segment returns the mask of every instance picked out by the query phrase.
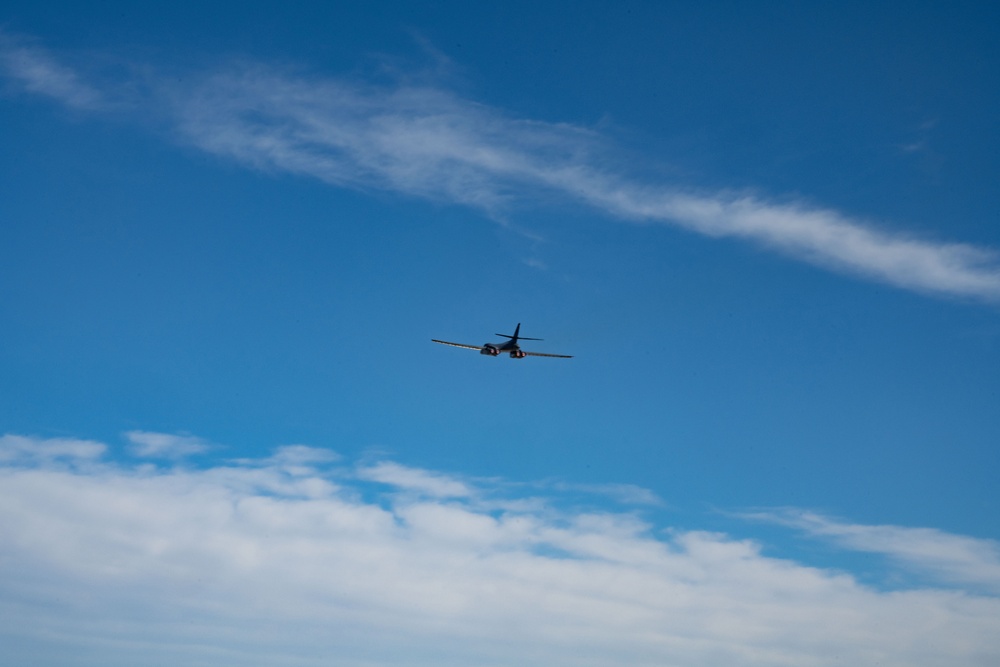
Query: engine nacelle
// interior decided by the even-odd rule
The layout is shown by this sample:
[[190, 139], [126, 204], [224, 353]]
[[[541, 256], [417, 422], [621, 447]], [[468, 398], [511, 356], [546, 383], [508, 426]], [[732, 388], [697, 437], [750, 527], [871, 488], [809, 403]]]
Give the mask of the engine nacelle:
[[521, 350], [514, 350], [510, 352], [510, 357], [517, 359], [522, 359], [526, 357], [527, 353]]
[[500, 352], [498, 348], [490, 344], [486, 344], [480, 351], [481, 354], [495, 357], [499, 355]]

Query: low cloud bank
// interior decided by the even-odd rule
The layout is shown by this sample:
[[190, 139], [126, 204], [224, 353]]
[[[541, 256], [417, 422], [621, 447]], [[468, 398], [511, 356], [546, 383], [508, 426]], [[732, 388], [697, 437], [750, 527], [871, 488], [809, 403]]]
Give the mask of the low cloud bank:
[[[469, 479], [388, 462], [352, 466], [324, 449], [296, 446], [277, 450], [273, 456], [202, 466], [107, 460], [90, 441], [50, 440], [8, 435], [0, 440], [0, 614], [6, 621], [0, 633], [13, 663], [53, 654], [51, 665], [179, 664], [498, 665], [817, 665], [878, 664], [886, 666], [993, 665], [1000, 661], [1000, 602], [991, 586], [926, 586], [887, 592], [863, 585], [849, 574], [764, 555], [758, 542], [701, 530], [658, 530], [621, 505], [602, 511], [567, 510], [538, 487]], [[936, 537], [946, 548], [961, 538], [932, 530], [923, 544]], [[980, 541], [983, 548], [962, 553], [989, 560], [991, 542]], [[868, 526], [882, 535], [883, 550], [897, 533]], [[524, 488], [536, 489], [530, 497], [510, 495]]]

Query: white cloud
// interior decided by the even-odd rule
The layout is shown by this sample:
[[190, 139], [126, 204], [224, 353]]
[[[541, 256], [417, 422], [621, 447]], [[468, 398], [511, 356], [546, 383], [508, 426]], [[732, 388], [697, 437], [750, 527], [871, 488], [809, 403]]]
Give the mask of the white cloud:
[[404, 466], [391, 462], [380, 462], [374, 465], [359, 468], [357, 474], [360, 479], [378, 482], [399, 488], [406, 491], [413, 491], [433, 497], [439, 498], [458, 497], [468, 497], [472, 495], [471, 489], [464, 483], [447, 476], [419, 469]]
[[340, 455], [328, 449], [321, 448], [303, 445], [286, 445], [278, 448], [273, 458], [274, 461], [293, 465], [298, 464], [308, 464], [331, 463], [341, 459]]
[[[756, 542], [700, 531], [657, 531], [631, 514], [563, 512], [530, 504], [519, 510], [482, 509], [475, 498], [513, 487], [499, 483], [491, 489], [463, 482], [464, 496], [449, 475], [387, 463], [365, 468], [296, 466], [291, 472], [274, 457], [197, 470], [108, 464], [72, 469], [43, 458], [32, 466], [0, 464], [0, 639], [10, 662], [40, 664], [38, 656], [55, 655], [47, 664], [74, 665], [179, 664], [408, 665], [728, 665], [745, 666], [876, 664], [887, 666], [995, 665], [1000, 658], [1000, 600], [986, 591], [923, 588], [885, 592], [864, 586], [847, 574], [763, 555]], [[375, 477], [420, 493], [393, 494], [387, 506], [364, 500], [364, 486]]]
[[553, 489], [561, 491], [576, 491], [588, 494], [605, 496], [623, 504], [659, 506], [664, 504], [662, 499], [650, 490], [631, 484], [571, 484], [564, 482], [556, 482], [548, 485]]
[[332, 79], [295, 78], [264, 67], [218, 72], [199, 85], [174, 94], [180, 133], [200, 148], [260, 168], [309, 175], [340, 186], [383, 188], [432, 199], [461, 203], [494, 212], [511, 200], [530, 198], [535, 191], [548, 190], [590, 205], [617, 219], [674, 224], [708, 236], [744, 238], [807, 262], [914, 290], [995, 299], [1000, 298], [1000, 259], [996, 252], [965, 244], [938, 242], [880, 228], [833, 211], [799, 204], [777, 204], [753, 195], [683, 191], [671, 185], [642, 182], [612, 166], [613, 150], [594, 133], [575, 126], [513, 119], [496, 110], [461, 99], [445, 90], [407, 86], [381, 88]]
[[784, 510], [749, 513], [742, 516], [797, 528], [815, 536], [829, 539], [845, 548], [884, 555], [913, 570], [952, 583], [970, 584], [1000, 593], [1000, 542], [949, 534], [932, 528], [914, 528], [886, 525], [873, 526], [844, 523], [812, 512], [797, 510]]
[[[806, 262], [920, 292], [999, 300], [1000, 296], [1000, 256], [992, 249], [915, 237], [833, 211], [800, 203], [775, 203], [760, 195], [689, 190], [639, 177], [619, 165], [618, 151], [597, 133], [583, 127], [513, 118], [498, 110], [463, 99], [447, 90], [426, 85], [376, 86], [343, 79], [289, 73], [264, 66], [242, 65], [184, 77], [183, 83], [156, 82], [147, 105], [166, 115], [183, 139], [201, 149], [256, 168], [310, 176], [337, 186], [385, 189], [419, 197], [477, 207], [495, 216], [513, 202], [527, 202], [541, 193], [556, 194], [622, 220], [676, 225], [707, 236], [745, 239]], [[9, 73], [32, 89], [78, 107], [94, 106], [97, 93], [40, 49], [23, 49], [7, 39], [0, 48]]]
[[884, 231], [833, 211], [792, 204], [778, 205], [747, 195], [700, 196], [677, 193], [655, 193], [629, 188], [620, 191], [594, 188], [586, 196], [611, 211], [639, 220], [673, 222], [709, 236], [746, 238], [808, 262], [867, 277], [903, 288], [930, 293], [935, 292], [995, 299], [1000, 297], [1000, 257], [996, 252], [969, 245], [922, 240], [902, 233]]
[[97, 89], [82, 81], [75, 71], [60, 64], [44, 49], [29, 45], [25, 42], [0, 30], [0, 71], [4, 71], [30, 92], [50, 97], [70, 107], [85, 110], [95, 110], [104, 106], [102, 95]]
[[0, 463], [27, 463], [48, 462], [59, 460], [74, 462], [95, 460], [105, 454], [106, 448], [104, 444], [93, 441], [62, 438], [38, 438], [7, 434], [0, 437]]
[[126, 438], [132, 445], [131, 450], [136, 456], [152, 458], [177, 458], [202, 453], [208, 450], [209, 446], [205, 441], [196, 437], [134, 430], [125, 433]]

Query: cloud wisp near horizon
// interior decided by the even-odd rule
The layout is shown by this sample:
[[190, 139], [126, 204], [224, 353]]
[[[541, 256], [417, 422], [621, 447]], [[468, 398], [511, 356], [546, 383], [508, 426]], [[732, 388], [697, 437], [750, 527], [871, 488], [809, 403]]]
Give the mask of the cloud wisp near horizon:
[[[224, 661], [246, 664], [325, 664], [334, 648], [340, 665], [419, 665], [536, 664], [604, 665], [610, 660], [637, 665], [687, 664], [789, 665], [879, 664], [889, 666], [992, 665], [1000, 658], [1000, 598], [996, 598], [996, 543], [936, 531], [885, 526], [856, 526], [888, 556], [912, 552], [912, 531], [921, 530], [922, 549], [938, 548], [939, 562], [957, 539], [975, 547], [953, 556], [980, 576], [926, 580], [908, 588], [882, 589], [861, 583], [851, 573], [771, 555], [755, 540], [710, 531], [654, 527], [627, 504], [599, 511], [561, 500], [555, 487], [514, 487], [501, 480], [468, 479], [385, 460], [352, 465], [327, 449], [299, 446], [278, 448], [272, 456], [230, 460], [199, 467], [176, 463], [154, 464], [139, 450], [123, 446], [126, 459], [107, 456], [118, 448], [93, 441], [8, 435], [0, 437], [0, 614], [8, 621], [1, 632], [12, 658], [62, 650], [69, 665], [107, 658], [103, 664], [134, 664], [136, 656], [152, 654], [189, 665], [210, 644]], [[829, 519], [812, 514], [803, 530], [847, 528]], [[529, 496], [511, 496], [513, 488], [531, 488]], [[865, 550], [866, 545], [846, 540], [841, 547]], [[175, 436], [142, 432], [166, 441]]]
[[828, 540], [846, 549], [883, 555], [908, 569], [931, 575], [937, 579], [961, 584], [968, 583], [1000, 594], [1000, 544], [991, 540], [983, 540], [948, 534], [929, 528], [908, 528], [896, 526], [876, 526], [856, 525], [837, 521], [814, 512], [791, 509], [741, 513], [743, 518], [768, 522], [793, 528], [815, 537]]
[[[30, 92], [45, 95], [79, 111], [121, 110], [130, 104], [165, 117], [177, 140], [256, 169], [308, 176], [339, 187], [380, 189], [432, 200], [474, 207], [497, 219], [514, 205], [553, 195], [622, 222], [671, 224], [709, 237], [743, 239], [807, 263], [922, 293], [1000, 301], [1000, 256], [993, 248], [922, 238], [807, 203], [780, 203], [747, 191], [708, 191], [654, 181], [622, 166], [621, 149], [594, 130], [569, 124], [515, 118], [500, 110], [465, 99], [446, 88], [426, 83], [377, 84], [240, 62], [185, 76], [181, 83], [150, 77], [122, 94], [63, 65], [48, 51], [8, 36], [0, 41], [0, 60], [9, 78]], [[656, 155], [642, 158], [655, 163]]]

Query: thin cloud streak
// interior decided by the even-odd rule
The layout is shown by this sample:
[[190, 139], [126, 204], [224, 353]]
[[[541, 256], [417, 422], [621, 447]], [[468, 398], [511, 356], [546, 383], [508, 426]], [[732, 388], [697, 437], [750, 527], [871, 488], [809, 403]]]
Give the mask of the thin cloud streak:
[[[257, 169], [309, 176], [340, 187], [383, 189], [423, 198], [475, 207], [498, 219], [515, 204], [554, 194], [620, 220], [675, 225], [706, 236], [741, 238], [811, 264], [924, 293], [1000, 301], [1000, 256], [992, 249], [918, 238], [829, 210], [800, 203], [773, 203], [763, 196], [741, 193], [697, 191], [638, 177], [621, 167], [620, 150], [596, 132], [577, 126], [512, 118], [496, 109], [464, 99], [445, 89], [424, 85], [379, 86], [343, 79], [295, 74], [261, 65], [240, 65], [185, 77], [181, 84], [145, 79], [139, 89], [151, 90], [143, 108], [164, 115], [182, 141]], [[75, 108], [99, 108], [102, 94], [40, 48], [25, 48], [9, 37], [0, 40], [0, 59], [9, 74], [35, 93], [47, 95]]]
[[[764, 555], [756, 542], [698, 530], [659, 531], [632, 514], [563, 510], [539, 497], [519, 509], [502, 510], [481, 500], [516, 488], [501, 481], [462, 482], [466, 496], [455, 495], [450, 475], [387, 462], [363, 468], [335, 464], [328, 450], [303, 447], [201, 469], [94, 460], [93, 443], [6, 436], [0, 442], [16, 443], [20, 463], [0, 462], [0, 614], [7, 620], [0, 636], [13, 662], [27, 662], [41, 644], [61, 653], [60, 664], [219, 664], [229, 664], [456, 665], [728, 665], [748, 666], [870, 664], [915, 667], [996, 664], [1000, 657], [1000, 599], [985, 592], [927, 588], [884, 592], [862, 585], [848, 574]], [[60, 462], [30, 453], [55, 449], [67, 453]], [[369, 499], [375, 477], [378, 501]]]
[[708, 236], [746, 238], [810, 263], [866, 277], [914, 291], [946, 293], [993, 299], [1000, 297], [1000, 268], [997, 253], [965, 244], [931, 242], [884, 231], [849, 219], [835, 211], [811, 208], [795, 204], [776, 205], [748, 195], [718, 196], [711, 198], [672, 193], [660, 194], [629, 188], [617, 191], [594, 187], [587, 196], [596, 204], [631, 219], [672, 222]]
[[42, 462], [51, 462], [55, 460], [64, 460], [78, 463], [83, 460], [95, 460], [104, 455], [107, 448], [103, 443], [69, 438], [59, 438], [41, 439], [9, 434], [0, 437], [0, 463], [32, 465]]
[[637, 505], [662, 506], [666, 503], [652, 491], [632, 484], [571, 484], [564, 482], [555, 482], [548, 485], [542, 485], [542, 489], [547, 487], [560, 491], [578, 492], [598, 496], [603, 496], [621, 503]]
[[437, 498], [447, 498], [452, 497], [459, 498], [470, 497], [472, 492], [468, 485], [450, 477], [419, 469], [403, 466], [393, 462], [384, 461], [373, 465], [359, 468], [356, 473], [359, 479], [382, 483], [406, 491], [414, 492]]
[[883, 555], [912, 570], [950, 583], [969, 584], [1000, 594], [1000, 545], [997, 541], [952, 535], [931, 528], [912, 528], [888, 525], [876, 526], [849, 524], [812, 512], [797, 510], [784, 510], [748, 513], [739, 516], [765, 521], [795, 528], [814, 536], [830, 540], [843, 548]]
[[187, 456], [206, 452], [209, 448], [209, 444], [199, 438], [191, 436], [160, 433], [134, 430], [127, 432], [125, 436], [132, 446], [132, 453], [141, 457], [178, 459]]
[[1000, 298], [1000, 259], [996, 252], [966, 244], [934, 242], [884, 230], [832, 211], [799, 204], [775, 204], [754, 195], [681, 191], [669, 185], [644, 184], [611, 167], [614, 149], [593, 132], [569, 125], [510, 119], [500, 112], [434, 88], [405, 86], [382, 88], [329, 79], [295, 78], [262, 67], [216, 73], [200, 85], [176, 92], [173, 98], [181, 134], [200, 148], [259, 168], [309, 175], [339, 186], [379, 188], [477, 207], [494, 215], [512, 201], [526, 200], [546, 189], [624, 220], [673, 224], [711, 237], [734, 237], [749, 240], [807, 262], [917, 291], [992, 299]]
[[50, 97], [72, 108], [83, 110], [98, 110], [104, 106], [103, 97], [97, 89], [82, 81], [75, 71], [60, 64], [44, 49], [27, 44], [24, 39], [19, 39], [0, 30], [0, 69], [30, 92]]

